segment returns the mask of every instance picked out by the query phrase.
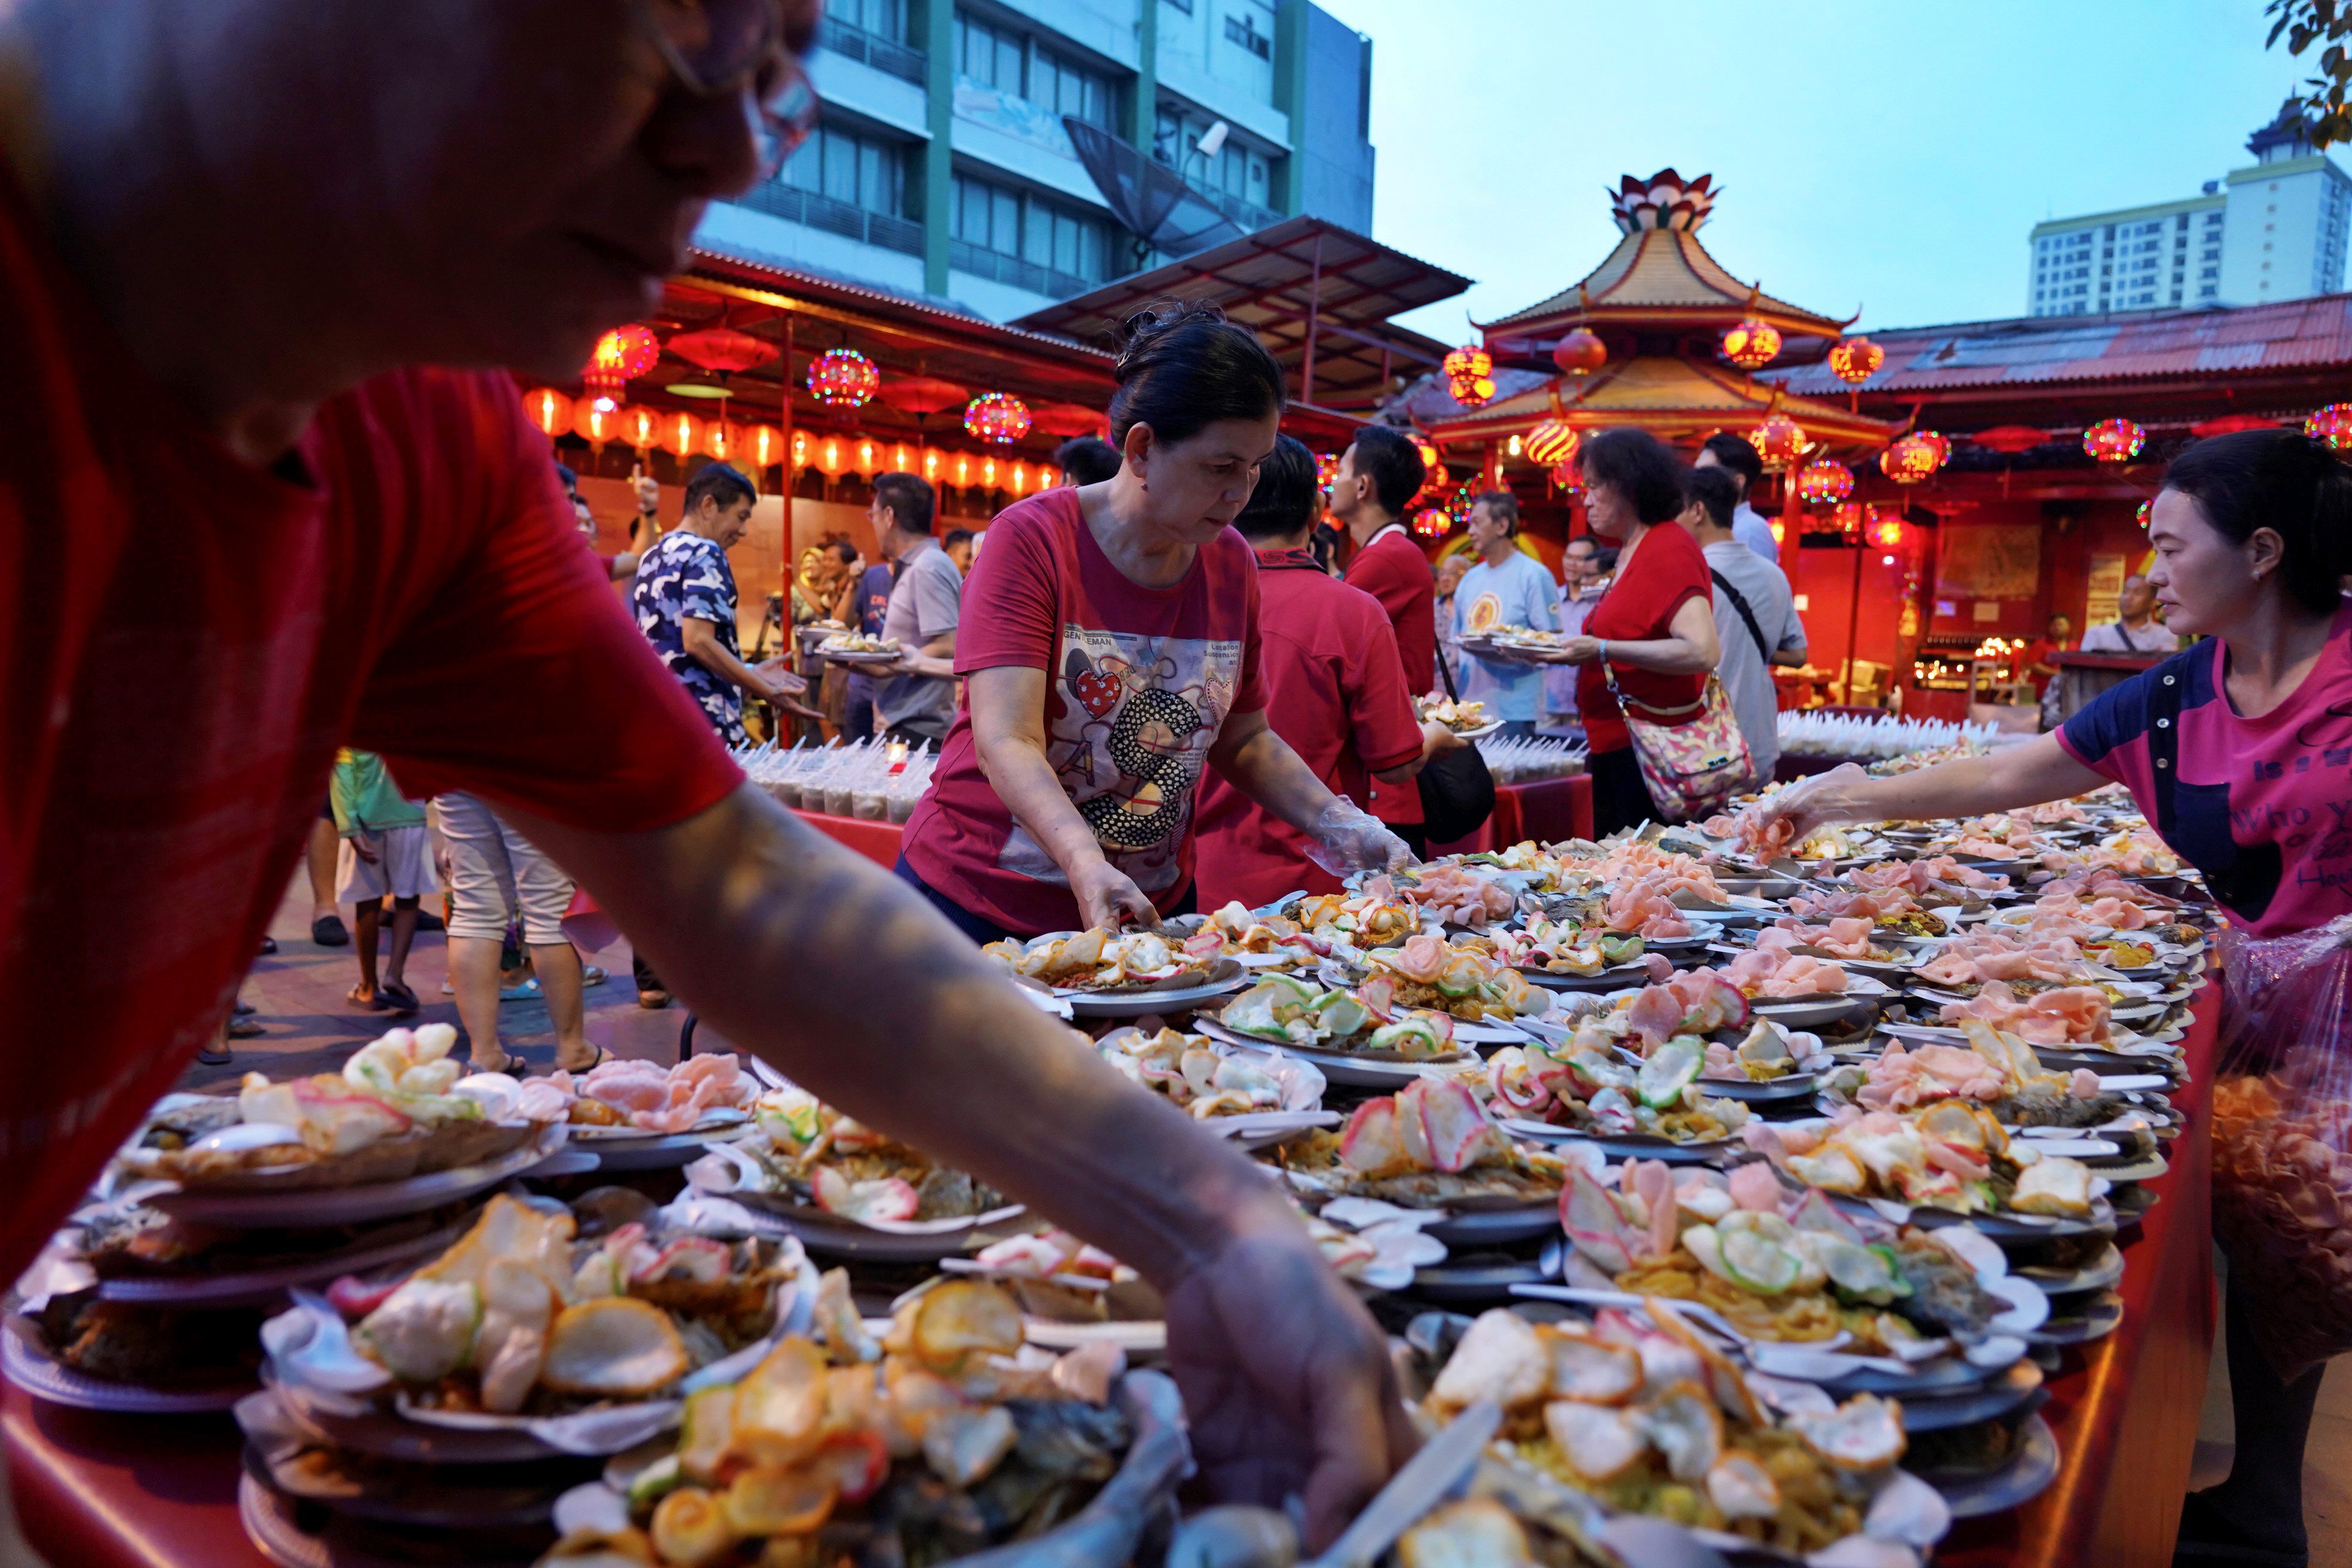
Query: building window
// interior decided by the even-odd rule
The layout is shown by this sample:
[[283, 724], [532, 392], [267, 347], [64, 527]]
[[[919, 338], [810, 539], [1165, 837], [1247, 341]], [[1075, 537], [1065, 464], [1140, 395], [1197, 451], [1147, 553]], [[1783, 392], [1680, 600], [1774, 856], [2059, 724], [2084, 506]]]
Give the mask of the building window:
[[903, 145], [824, 125], [795, 152], [777, 177], [780, 184], [867, 212], [896, 217], [905, 216], [906, 156]]
[[1056, 115], [1067, 115], [1108, 128], [1113, 120], [1111, 83], [1108, 78], [1022, 35], [987, 25], [959, 10], [956, 16], [956, 66], [961, 74], [1000, 93], [1023, 98]]
[[955, 175], [950, 210], [950, 238], [980, 250], [1015, 258], [1090, 286], [1103, 279], [1109, 245], [1108, 227], [1101, 220], [1033, 195], [1024, 194], [974, 176]]
[[908, 0], [829, 0], [824, 14], [826, 21], [851, 27], [894, 43], [905, 44], [908, 40]]
[[1239, 46], [1261, 59], [1270, 60], [1272, 45], [1271, 38], [1257, 30], [1253, 18], [1245, 15], [1229, 15], [1224, 18], [1223, 28], [1225, 40]]

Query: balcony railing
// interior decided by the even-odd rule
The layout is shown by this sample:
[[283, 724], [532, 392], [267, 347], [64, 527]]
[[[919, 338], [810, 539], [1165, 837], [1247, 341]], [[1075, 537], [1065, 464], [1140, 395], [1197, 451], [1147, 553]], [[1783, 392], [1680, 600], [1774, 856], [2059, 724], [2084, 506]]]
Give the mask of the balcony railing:
[[963, 240], [950, 240], [950, 261], [951, 268], [1055, 299], [1066, 299], [1087, 291], [1097, 286], [1087, 279], [1003, 254], [976, 247]]
[[927, 53], [828, 16], [821, 19], [816, 37], [819, 48], [866, 65], [920, 87], [927, 86]]
[[907, 254], [920, 256], [924, 248], [922, 225], [893, 215], [867, 211], [849, 204], [770, 180], [734, 199], [737, 204], [826, 232]]

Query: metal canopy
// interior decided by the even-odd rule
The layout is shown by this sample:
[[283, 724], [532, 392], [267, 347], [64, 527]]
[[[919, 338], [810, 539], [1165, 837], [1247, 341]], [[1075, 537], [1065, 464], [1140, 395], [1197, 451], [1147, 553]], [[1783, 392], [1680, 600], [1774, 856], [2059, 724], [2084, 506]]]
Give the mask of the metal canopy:
[[1124, 320], [1157, 299], [1213, 300], [1232, 319], [1255, 330], [1289, 375], [1295, 408], [1312, 421], [1319, 415], [1339, 427], [1370, 416], [1394, 389], [1394, 379], [1437, 368], [1450, 346], [1391, 322], [1391, 316], [1465, 292], [1470, 281], [1314, 216], [1297, 216], [1034, 312], [1014, 325], [1091, 342], [1114, 342]]

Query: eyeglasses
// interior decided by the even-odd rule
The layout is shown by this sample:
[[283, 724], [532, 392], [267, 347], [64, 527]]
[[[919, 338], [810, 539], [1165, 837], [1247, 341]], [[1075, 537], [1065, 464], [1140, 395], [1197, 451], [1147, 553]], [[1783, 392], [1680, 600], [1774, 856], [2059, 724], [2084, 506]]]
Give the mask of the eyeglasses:
[[804, 72], [785, 44], [777, 0], [631, 0], [632, 13], [661, 56], [667, 69], [690, 94], [706, 100], [749, 94], [761, 179], [774, 174], [815, 130], [821, 104]]

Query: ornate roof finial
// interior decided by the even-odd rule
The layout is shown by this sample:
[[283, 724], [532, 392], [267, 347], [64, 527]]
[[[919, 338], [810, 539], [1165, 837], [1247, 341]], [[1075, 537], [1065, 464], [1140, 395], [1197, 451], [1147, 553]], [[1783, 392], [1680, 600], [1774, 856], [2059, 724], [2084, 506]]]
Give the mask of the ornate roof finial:
[[1621, 189], [1612, 194], [1612, 216], [1622, 230], [1630, 233], [1647, 228], [1675, 228], [1691, 232], [1702, 225], [1709, 215], [1715, 194], [1710, 175], [1703, 174], [1687, 181], [1670, 166], [1643, 181], [1631, 175], [1622, 176]]

